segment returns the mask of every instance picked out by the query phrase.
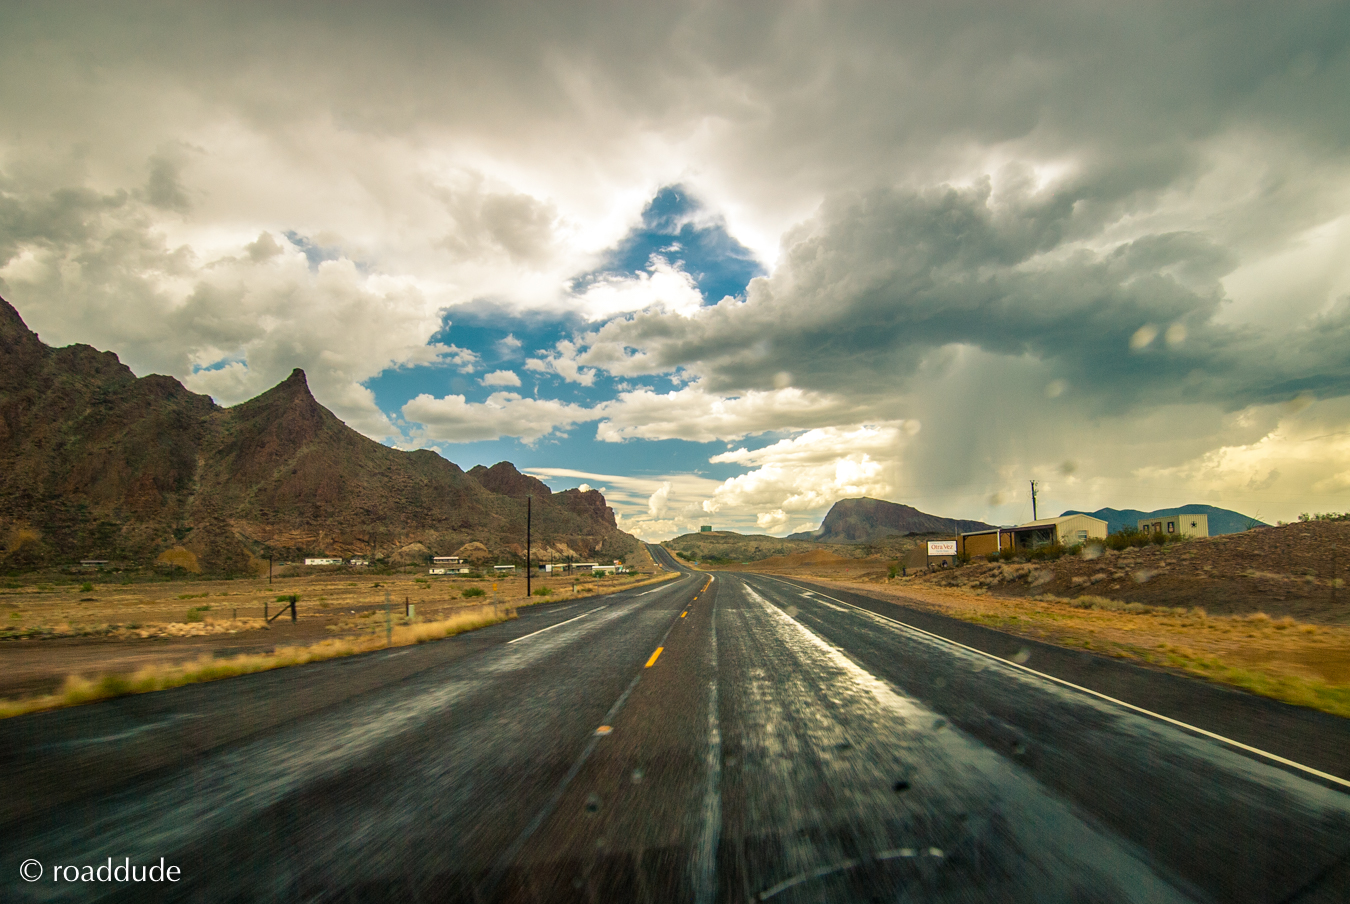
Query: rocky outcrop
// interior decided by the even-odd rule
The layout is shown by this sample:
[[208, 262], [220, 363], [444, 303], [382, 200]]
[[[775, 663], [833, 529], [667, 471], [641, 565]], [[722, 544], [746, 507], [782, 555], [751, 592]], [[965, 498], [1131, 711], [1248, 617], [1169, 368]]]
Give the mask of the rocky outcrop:
[[167, 549], [183, 548], [196, 555], [207, 572], [239, 572], [266, 556], [382, 554], [419, 542], [434, 555], [450, 554], [467, 543], [481, 543], [489, 555], [510, 558], [525, 534], [525, 496], [532, 496], [532, 525], [535, 543], [562, 543], [584, 554], [638, 546], [635, 539], [617, 530], [614, 515], [598, 492], [552, 494], [544, 484], [506, 462], [467, 473], [431, 450], [406, 452], [389, 448], [352, 430], [315, 400], [301, 369], [262, 395], [227, 409], [162, 375], [137, 378], [115, 355], [79, 345], [55, 350], [44, 345], [9, 304], [0, 299], [0, 538], [19, 538], [0, 546], [0, 569], [61, 565], [89, 556], [148, 567]]
[[900, 536], [910, 533], [936, 533], [950, 535], [954, 530], [967, 531], [981, 530], [994, 526], [978, 521], [945, 518], [924, 513], [910, 506], [866, 497], [838, 501], [830, 509], [818, 530], [791, 534], [788, 539], [801, 539], [832, 543], [860, 543], [877, 542], [887, 537]]

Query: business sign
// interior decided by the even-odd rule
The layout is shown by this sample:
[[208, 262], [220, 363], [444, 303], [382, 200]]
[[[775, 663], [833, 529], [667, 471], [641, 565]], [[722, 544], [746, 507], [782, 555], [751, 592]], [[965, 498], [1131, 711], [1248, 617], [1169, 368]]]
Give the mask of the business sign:
[[944, 540], [942, 541], [928, 541], [927, 546], [927, 556], [955, 556], [957, 553], [957, 544], [955, 540]]

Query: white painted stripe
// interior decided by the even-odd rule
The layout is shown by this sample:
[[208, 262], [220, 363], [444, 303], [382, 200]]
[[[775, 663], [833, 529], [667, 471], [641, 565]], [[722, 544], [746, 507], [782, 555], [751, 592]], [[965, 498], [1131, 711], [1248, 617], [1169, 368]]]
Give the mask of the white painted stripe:
[[1099, 692], [1005, 659], [881, 614], [816, 591], [806, 591], [799, 586], [778, 578], [770, 578], [802, 592], [810, 592], [906, 629], [935, 639], [987, 658], [1004, 665], [1098, 698], [1141, 714], [1148, 716], [1317, 777], [1350, 790], [1350, 781], [1190, 724], [1140, 707]]
[[509, 641], [508, 644], [514, 644], [570, 623], [585, 617], [606, 607], [602, 606], [565, 621], [561, 622]]

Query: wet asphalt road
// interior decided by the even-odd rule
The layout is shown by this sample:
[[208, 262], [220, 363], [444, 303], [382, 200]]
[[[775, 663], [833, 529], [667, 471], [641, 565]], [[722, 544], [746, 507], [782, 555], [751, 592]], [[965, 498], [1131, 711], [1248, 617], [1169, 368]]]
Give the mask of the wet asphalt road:
[[[917, 631], [833, 595], [766, 576], [688, 574], [668, 584], [589, 601], [525, 609], [518, 620], [441, 642], [0, 722], [0, 844], [4, 900], [249, 901], [1064, 901], [1344, 902], [1350, 899], [1350, 790]], [[179, 882], [137, 885], [52, 881], [55, 866], [160, 862], [180, 867]], [[28, 857], [43, 864], [44, 878], [29, 884], [17, 875]]]

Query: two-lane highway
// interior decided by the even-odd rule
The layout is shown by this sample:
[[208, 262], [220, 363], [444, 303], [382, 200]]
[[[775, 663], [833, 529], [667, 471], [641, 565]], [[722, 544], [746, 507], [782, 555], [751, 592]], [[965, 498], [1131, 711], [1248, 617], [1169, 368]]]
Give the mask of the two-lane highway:
[[[6, 900], [663, 901], [1345, 901], [1350, 893], [1350, 798], [1340, 786], [919, 632], [824, 592], [766, 576], [693, 573], [654, 546], [658, 560], [685, 575], [667, 584], [588, 601], [523, 610], [521, 619], [442, 642], [0, 722], [0, 765], [17, 791], [2, 823]], [[105, 862], [177, 864], [182, 881], [152, 887], [51, 881], [50, 866]], [[30, 857], [49, 868], [44, 882], [23, 882], [17, 868]]]

